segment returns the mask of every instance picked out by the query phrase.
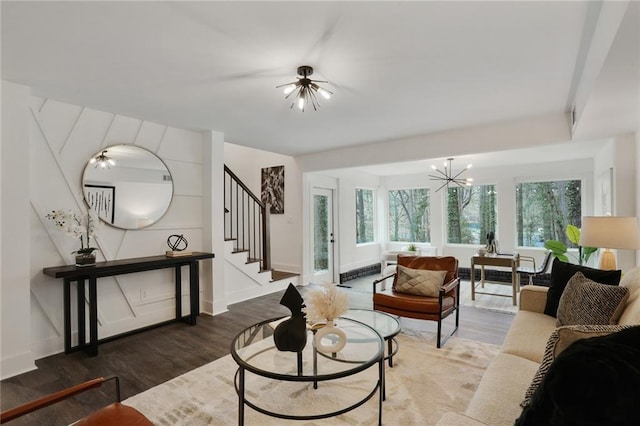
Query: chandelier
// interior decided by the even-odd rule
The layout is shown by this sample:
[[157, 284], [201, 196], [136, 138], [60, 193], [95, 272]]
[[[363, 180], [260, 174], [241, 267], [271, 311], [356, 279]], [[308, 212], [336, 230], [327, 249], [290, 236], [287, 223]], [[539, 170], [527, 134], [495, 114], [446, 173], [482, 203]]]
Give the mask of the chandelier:
[[299, 74], [298, 81], [277, 86], [275, 88], [284, 88], [285, 99], [289, 98], [293, 95], [294, 102], [292, 102], [291, 107], [292, 109], [296, 104], [300, 110], [304, 111], [305, 105], [310, 102], [315, 110], [320, 107], [317, 96], [318, 94], [322, 96], [326, 99], [329, 99], [333, 93], [319, 86], [317, 83], [328, 83], [328, 81], [312, 80], [307, 77], [313, 74], [313, 67], [305, 65], [297, 68], [297, 73]]
[[437, 192], [445, 187], [449, 188], [448, 187], [450, 183], [456, 184], [461, 187], [470, 185], [474, 178], [460, 178], [460, 175], [473, 166], [469, 163], [466, 167], [456, 174], [453, 174], [452, 165], [453, 158], [448, 158], [444, 163], [444, 171], [438, 169], [433, 165], [430, 167], [439, 174], [435, 175], [428, 175], [433, 180], [437, 180], [445, 182], [435, 191]]
[[115, 165], [115, 162], [111, 158], [106, 155], [107, 151], [108, 150], [103, 150], [100, 154], [90, 160], [90, 164], [95, 164], [95, 169], [99, 166], [102, 168], [111, 168], [109, 167]]

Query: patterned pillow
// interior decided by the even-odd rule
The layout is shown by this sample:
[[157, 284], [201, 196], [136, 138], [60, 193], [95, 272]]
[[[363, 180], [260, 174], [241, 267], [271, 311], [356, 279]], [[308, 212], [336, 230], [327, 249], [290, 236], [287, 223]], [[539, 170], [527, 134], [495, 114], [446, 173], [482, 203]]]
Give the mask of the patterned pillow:
[[590, 279], [603, 284], [618, 285], [621, 277], [621, 270], [603, 270], [591, 268], [584, 266], [563, 262], [556, 258], [554, 258], [550, 280], [550, 285], [548, 290], [544, 313], [551, 316], [556, 317], [560, 298], [569, 280], [576, 272], [580, 272]]
[[417, 269], [413, 269], [398, 265], [397, 268], [397, 274], [395, 284], [395, 291], [397, 292], [424, 296], [437, 297], [440, 290], [444, 283], [447, 271]]
[[571, 325], [557, 328], [549, 337], [541, 363], [529, 387], [525, 393], [524, 399], [520, 404], [523, 408], [529, 405], [534, 394], [540, 385], [555, 358], [572, 343], [581, 339], [602, 336], [612, 334], [627, 328], [633, 327], [630, 325]]
[[556, 325], [560, 326], [567, 325], [599, 325], [616, 324], [626, 305], [626, 301], [629, 296], [629, 290], [624, 287], [600, 284], [585, 277], [581, 272], [577, 272], [569, 281], [560, 299], [558, 307]]

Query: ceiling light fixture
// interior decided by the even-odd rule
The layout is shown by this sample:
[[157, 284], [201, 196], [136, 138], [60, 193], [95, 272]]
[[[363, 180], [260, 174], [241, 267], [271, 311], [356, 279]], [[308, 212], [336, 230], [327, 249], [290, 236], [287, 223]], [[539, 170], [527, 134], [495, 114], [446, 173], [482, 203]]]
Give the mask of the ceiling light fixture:
[[459, 176], [467, 170], [473, 166], [469, 163], [466, 167], [456, 174], [453, 174], [452, 165], [453, 158], [448, 158], [444, 163], [444, 172], [438, 169], [433, 165], [430, 167], [439, 174], [437, 175], [428, 175], [433, 180], [437, 180], [444, 181], [443, 185], [438, 188], [436, 192], [446, 187], [448, 188], [449, 184], [453, 183], [461, 187], [470, 185], [474, 178], [460, 178]]
[[328, 83], [328, 81], [312, 80], [307, 77], [313, 74], [313, 67], [305, 65], [298, 67], [297, 72], [299, 74], [298, 81], [277, 86], [275, 88], [284, 88], [285, 99], [287, 99], [293, 95], [294, 95], [294, 101], [291, 105], [292, 109], [296, 104], [300, 110], [304, 111], [305, 105], [310, 102], [315, 110], [320, 106], [317, 96], [318, 94], [322, 96], [326, 99], [329, 99], [333, 93], [319, 86], [317, 83]]
[[95, 169], [99, 166], [102, 168], [111, 168], [109, 167], [115, 165], [115, 161], [106, 155], [107, 151], [108, 150], [103, 150], [100, 154], [90, 160], [90, 164], [95, 164]]

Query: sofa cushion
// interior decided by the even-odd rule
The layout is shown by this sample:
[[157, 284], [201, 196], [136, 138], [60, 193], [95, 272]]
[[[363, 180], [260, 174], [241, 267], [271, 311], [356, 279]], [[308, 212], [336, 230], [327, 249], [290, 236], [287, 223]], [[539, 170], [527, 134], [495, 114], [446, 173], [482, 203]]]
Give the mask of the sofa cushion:
[[507, 334], [501, 350], [503, 352], [522, 357], [539, 364], [543, 356], [546, 343], [556, 327], [554, 318], [545, 314], [520, 310], [514, 318]]
[[556, 326], [583, 324], [588, 325], [599, 325], [616, 324], [624, 308], [630, 291], [624, 287], [600, 284], [585, 277], [581, 272], [577, 272], [569, 281], [560, 299], [557, 314]]
[[557, 356], [532, 399], [516, 422], [517, 426], [549, 424], [596, 425], [640, 425], [637, 391], [640, 387], [640, 367], [637, 362], [640, 357], [640, 326], [634, 326], [609, 335], [577, 340]]
[[437, 297], [440, 290], [444, 283], [444, 279], [448, 271], [440, 270], [432, 270], [414, 269], [398, 265], [397, 268], [397, 276], [395, 286], [395, 292], [404, 293], [432, 297]]
[[571, 325], [557, 328], [551, 335], [546, 344], [543, 357], [539, 367], [537, 371], [525, 393], [525, 397], [521, 403], [521, 407], [526, 407], [530, 403], [533, 396], [542, 382], [552, 363], [560, 353], [575, 341], [586, 338], [598, 337], [611, 334], [622, 330], [630, 326], [610, 325]]
[[499, 353], [486, 370], [476, 392], [464, 414], [489, 425], [512, 425], [515, 420], [522, 413], [519, 404], [523, 397], [525, 391], [540, 364], [514, 355], [503, 353]]
[[618, 322], [620, 324], [640, 324], [640, 267], [635, 267], [624, 274], [620, 282], [620, 286], [629, 289], [629, 297], [626, 303], [626, 305]]
[[620, 280], [621, 274], [621, 270], [612, 271], [608, 271], [590, 268], [585, 266], [570, 264], [559, 260], [555, 257], [553, 264], [550, 280], [550, 286], [548, 292], [544, 313], [555, 317], [556, 315], [560, 298], [570, 278], [577, 272], [582, 272], [588, 278], [602, 284], [618, 285]]

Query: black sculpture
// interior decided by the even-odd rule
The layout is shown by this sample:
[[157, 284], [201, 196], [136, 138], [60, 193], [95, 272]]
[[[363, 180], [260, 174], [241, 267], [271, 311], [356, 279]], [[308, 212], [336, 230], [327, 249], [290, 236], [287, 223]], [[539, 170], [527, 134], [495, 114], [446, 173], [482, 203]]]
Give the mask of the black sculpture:
[[188, 242], [185, 237], [181, 234], [174, 234], [169, 236], [167, 240], [167, 244], [172, 251], [185, 251], [188, 246]]
[[305, 305], [302, 296], [291, 282], [280, 300], [280, 304], [290, 309], [291, 313], [291, 317], [278, 325], [275, 329], [273, 339], [278, 350], [282, 351], [299, 352], [303, 350], [306, 345], [307, 338], [306, 321], [306, 316], [302, 309]]

